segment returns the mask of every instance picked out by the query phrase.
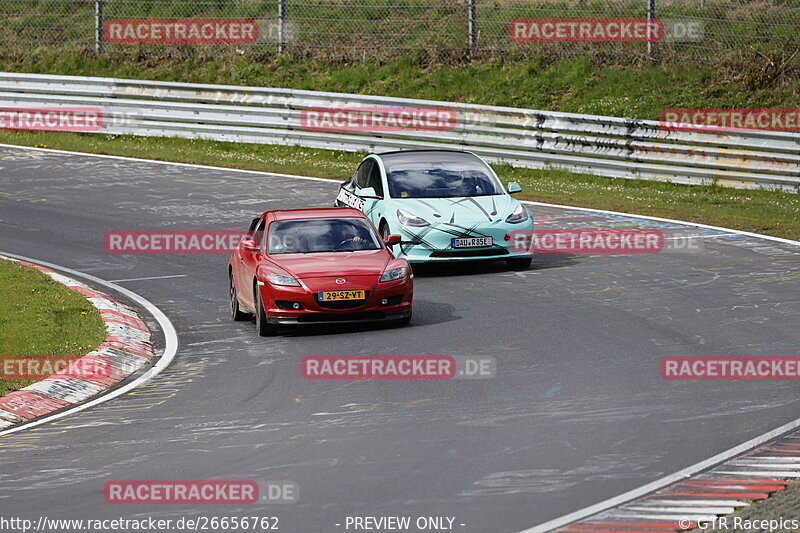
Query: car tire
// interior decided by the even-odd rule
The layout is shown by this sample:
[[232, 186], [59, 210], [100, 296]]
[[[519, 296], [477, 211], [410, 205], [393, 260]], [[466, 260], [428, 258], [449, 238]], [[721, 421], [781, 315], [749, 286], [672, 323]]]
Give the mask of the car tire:
[[231, 318], [235, 321], [244, 321], [252, 317], [250, 314], [242, 311], [239, 304], [237, 293], [232, 273], [229, 273], [229, 288], [230, 304]]
[[256, 316], [255, 320], [256, 330], [259, 336], [264, 337], [277, 335], [278, 331], [278, 326], [274, 324], [270, 324], [267, 320], [267, 317], [263, 305], [260, 292], [255, 286]]
[[382, 221], [379, 228], [379, 232], [382, 239], [385, 242], [388, 236], [390, 235], [388, 223], [384, 220], [385, 221]]
[[524, 270], [530, 267], [532, 260], [531, 256], [526, 258], [516, 258], [506, 259], [508, 267], [514, 270]]

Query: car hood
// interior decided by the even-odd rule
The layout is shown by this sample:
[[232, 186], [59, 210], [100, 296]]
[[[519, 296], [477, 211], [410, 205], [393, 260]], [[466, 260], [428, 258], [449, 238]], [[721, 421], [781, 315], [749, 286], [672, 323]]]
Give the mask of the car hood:
[[517, 206], [519, 202], [508, 195], [489, 196], [410, 199], [393, 199], [396, 207], [423, 218], [432, 224], [439, 223], [450, 223], [462, 226], [470, 226], [478, 223], [494, 223], [504, 221]]
[[370, 251], [351, 251], [299, 254], [272, 255], [270, 259], [297, 279], [303, 279], [344, 275], [378, 275], [383, 272], [390, 258], [389, 254], [385, 249]]

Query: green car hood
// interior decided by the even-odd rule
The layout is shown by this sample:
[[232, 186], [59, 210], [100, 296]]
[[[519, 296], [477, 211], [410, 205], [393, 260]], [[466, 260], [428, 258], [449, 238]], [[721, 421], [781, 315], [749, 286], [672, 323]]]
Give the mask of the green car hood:
[[389, 199], [387, 203], [388, 210], [387, 214], [390, 218], [394, 218], [397, 209], [401, 209], [413, 215], [423, 218], [432, 224], [447, 223], [463, 227], [472, 227], [478, 224], [490, 224], [503, 223], [508, 216], [517, 208], [520, 202], [507, 195], [466, 197], [410, 199], [395, 198]]

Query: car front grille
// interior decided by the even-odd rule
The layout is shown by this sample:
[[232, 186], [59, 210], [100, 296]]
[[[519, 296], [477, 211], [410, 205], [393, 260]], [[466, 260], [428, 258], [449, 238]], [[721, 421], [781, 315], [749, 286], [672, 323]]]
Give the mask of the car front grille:
[[348, 313], [339, 313], [335, 314], [321, 313], [302, 315], [297, 318], [297, 323], [331, 322], [342, 321], [380, 320], [386, 316], [384, 313], [376, 311], [370, 311], [372, 312]]
[[435, 251], [430, 254], [430, 257], [488, 257], [508, 255], [509, 253], [507, 249], [503, 248], [493, 248], [491, 249], [453, 249], [441, 251]]

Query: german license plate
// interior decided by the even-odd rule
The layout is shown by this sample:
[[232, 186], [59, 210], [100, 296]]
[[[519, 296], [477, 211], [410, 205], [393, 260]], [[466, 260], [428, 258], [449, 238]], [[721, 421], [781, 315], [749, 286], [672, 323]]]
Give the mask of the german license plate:
[[452, 248], [470, 248], [485, 247], [492, 246], [493, 242], [492, 237], [483, 237], [479, 238], [455, 238], [451, 239], [451, 244]]
[[360, 300], [365, 299], [365, 290], [342, 290], [340, 291], [323, 291], [319, 293], [319, 301], [332, 301], [355, 300]]

